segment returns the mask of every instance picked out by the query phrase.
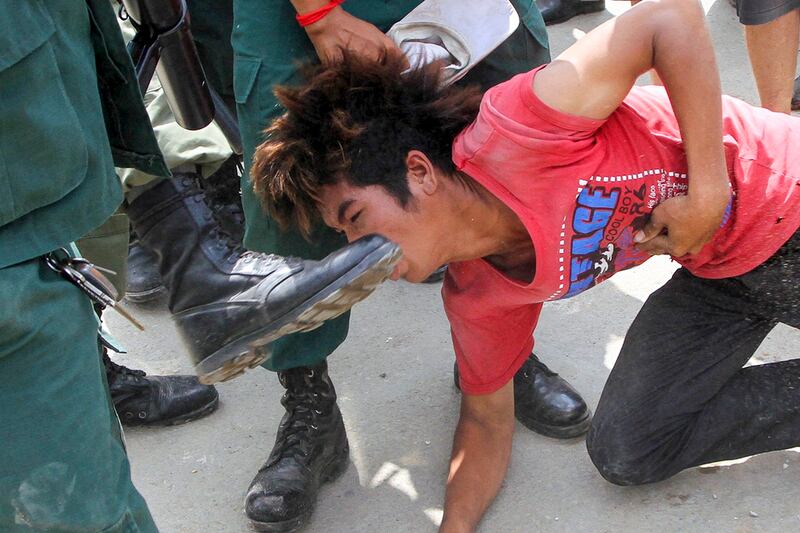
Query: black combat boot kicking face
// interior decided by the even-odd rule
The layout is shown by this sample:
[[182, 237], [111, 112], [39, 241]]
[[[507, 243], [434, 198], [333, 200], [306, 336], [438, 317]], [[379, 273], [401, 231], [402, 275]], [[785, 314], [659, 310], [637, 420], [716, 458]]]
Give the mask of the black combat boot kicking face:
[[[545, 436], [564, 439], [576, 437], [586, 433], [591, 423], [591, 412], [580, 395], [571, 385], [545, 365], [532, 353], [514, 377], [515, 417], [528, 429]], [[460, 389], [458, 368], [455, 364], [454, 369], [455, 386]]]
[[202, 382], [209, 383], [226, 380], [260, 364], [269, 356], [268, 344], [280, 336], [299, 331], [308, 331], [339, 315], [367, 296], [374, 288], [389, 276], [400, 257], [399, 247], [379, 236], [367, 236], [318, 261], [308, 261], [246, 251], [223, 232], [190, 177], [177, 174], [174, 179], [166, 180], [138, 196], [128, 207], [127, 211], [133, 228], [142, 243], [158, 255], [161, 277], [169, 293], [169, 307]]
[[336, 403], [336, 394], [327, 372], [327, 366], [324, 360], [321, 364], [308, 368], [298, 368], [279, 373], [279, 378], [286, 391], [281, 401], [286, 410], [279, 426], [274, 447], [267, 461], [253, 479], [245, 499], [245, 511], [253, 526], [259, 531], [282, 532], [296, 531], [306, 523], [313, 510], [320, 485], [335, 479], [345, 471], [348, 464], [349, 448], [345, 429], [340, 411]]
[[176, 425], [200, 418], [213, 412], [218, 406], [218, 395], [215, 387], [200, 384], [195, 376], [149, 376], [143, 371], [130, 369], [114, 363], [103, 348], [103, 361], [111, 397], [121, 422], [127, 426], [139, 426], [146, 425], [155, 426]]
[[602, 11], [605, 9], [605, 0], [535, 0], [546, 25], [558, 24], [566, 21], [577, 15]]

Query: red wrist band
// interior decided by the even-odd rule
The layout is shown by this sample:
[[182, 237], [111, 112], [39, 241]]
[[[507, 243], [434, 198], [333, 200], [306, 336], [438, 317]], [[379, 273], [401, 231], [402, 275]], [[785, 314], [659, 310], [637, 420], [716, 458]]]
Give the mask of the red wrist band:
[[326, 16], [335, 8], [344, 2], [344, 0], [331, 0], [329, 3], [322, 7], [304, 14], [296, 14], [296, 19], [301, 27], [305, 27], [317, 22]]

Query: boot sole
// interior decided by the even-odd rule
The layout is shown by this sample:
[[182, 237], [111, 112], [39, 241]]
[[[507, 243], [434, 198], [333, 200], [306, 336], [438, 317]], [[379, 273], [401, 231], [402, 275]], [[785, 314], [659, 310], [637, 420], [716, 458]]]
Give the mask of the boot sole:
[[[289, 520], [277, 522], [263, 522], [250, 519], [250, 523], [252, 528], [257, 531], [275, 533], [292, 533], [298, 531], [307, 523], [314, 511], [314, 506], [302, 514]], [[346, 443], [344, 449], [325, 466], [322, 471], [320, 477], [320, 484], [330, 483], [334, 481], [342, 475], [347, 469], [349, 456], [349, 443]]]
[[388, 278], [402, 255], [399, 246], [388, 242], [370, 254], [343, 276], [296, 307], [290, 312], [255, 332], [242, 337], [225, 346], [203, 360], [194, 367], [201, 383], [212, 384], [232, 379], [264, 362], [270, 355], [268, 344], [276, 339], [291, 333], [310, 331], [319, 327], [326, 321], [341, 315], [373, 292], [375, 288]]
[[592, 418], [592, 414], [591, 410], [587, 410], [586, 416], [579, 421], [569, 426], [557, 426], [544, 423], [531, 419], [521, 417], [517, 417], [517, 420], [530, 430], [547, 437], [559, 439], [567, 439], [579, 437], [587, 433], [591, 425]]

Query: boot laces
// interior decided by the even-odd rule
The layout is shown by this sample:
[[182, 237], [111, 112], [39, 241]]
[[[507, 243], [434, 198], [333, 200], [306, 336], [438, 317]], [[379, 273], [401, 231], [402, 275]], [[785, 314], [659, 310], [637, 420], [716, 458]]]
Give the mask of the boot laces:
[[105, 349], [103, 351], [103, 362], [106, 370], [108, 383], [111, 395], [115, 403], [122, 402], [129, 398], [138, 396], [145, 390], [149, 390], [149, 382], [146, 377], [146, 373], [142, 370], [131, 369], [113, 362], [108, 355]]
[[283, 386], [287, 389], [281, 400], [287, 412], [287, 416], [281, 424], [276, 441], [276, 447], [273, 452], [273, 463], [286, 456], [295, 457], [300, 456], [305, 457], [310, 454], [312, 446], [311, 434], [319, 430], [318, 418], [324, 414], [321, 397], [329, 391], [323, 379], [315, 378], [316, 370], [304, 368], [305, 369], [294, 369], [280, 373], [279, 378]]
[[186, 200], [190, 200], [204, 205], [213, 222], [213, 226], [211, 230], [210, 235], [218, 242], [227, 249], [228, 255], [236, 255], [242, 253], [243, 249], [242, 245], [227, 232], [222, 227], [215, 211], [207, 200], [205, 190], [200, 179], [186, 174], [181, 177], [183, 189], [179, 193], [179, 197]]
[[219, 220], [214, 216], [214, 212], [209, 207], [209, 209], [214, 217], [215, 224], [211, 231], [211, 236], [226, 247], [228, 254], [235, 256], [243, 256], [248, 252], [243, 248], [242, 244], [232, 237], [225, 229], [221, 227]]
[[183, 198], [191, 198], [195, 201], [204, 203], [214, 220], [214, 224], [210, 235], [226, 248], [226, 255], [232, 263], [241, 259], [246, 262], [255, 261], [262, 261], [269, 265], [273, 264], [277, 267], [280, 263], [287, 263], [291, 265], [302, 264], [303, 260], [299, 258], [281, 256], [274, 254], [269, 254], [247, 250], [244, 246], [224, 229], [217, 217], [217, 213], [206, 200], [206, 193], [201, 183], [200, 184], [198, 179], [187, 178], [195, 182], [195, 186], [182, 193]]
[[[223, 228], [214, 211], [210, 206], [208, 206], [215, 223], [211, 231], [211, 236], [226, 248], [226, 255], [232, 263], [241, 260], [246, 262], [255, 261], [261, 261], [267, 264], [276, 266], [284, 261], [293, 260], [298, 260], [290, 257], [284, 257], [274, 254], [269, 254], [248, 250], [236, 239], [227, 231]], [[202, 197], [202, 192], [198, 192], [196, 195], [201, 197], [198, 201], [205, 201]]]

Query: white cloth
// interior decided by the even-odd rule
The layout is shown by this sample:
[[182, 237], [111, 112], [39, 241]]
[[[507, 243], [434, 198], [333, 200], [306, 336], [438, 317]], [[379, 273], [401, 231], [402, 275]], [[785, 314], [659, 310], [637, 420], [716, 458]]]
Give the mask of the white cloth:
[[449, 84], [458, 80], [513, 33], [519, 25], [519, 16], [508, 0], [425, 0], [405, 17], [391, 28], [387, 34], [409, 58], [412, 69], [437, 60], [443, 61], [444, 83]]

